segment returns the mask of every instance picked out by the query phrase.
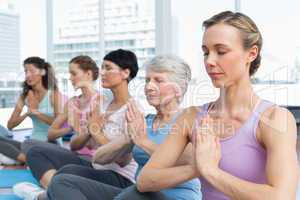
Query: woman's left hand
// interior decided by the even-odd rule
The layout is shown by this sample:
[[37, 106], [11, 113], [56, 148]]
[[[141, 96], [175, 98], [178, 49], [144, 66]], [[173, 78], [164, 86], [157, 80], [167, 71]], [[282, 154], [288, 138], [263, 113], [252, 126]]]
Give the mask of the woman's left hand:
[[148, 138], [146, 128], [146, 124], [144, 116], [139, 110], [134, 102], [130, 101], [128, 104], [128, 109], [126, 113], [127, 126], [127, 130], [130, 137], [134, 144], [138, 145], [139, 146], [143, 146], [144, 142], [148, 142]]
[[207, 117], [202, 118], [199, 128], [198, 126], [194, 135], [194, 139], [193, 143], [195, 159], [195, 164], [200, 176], [204, 176], [214, 171], [219, 169], [219, 162], [221, 158], [221, 150], [219, 138], [213, 132], [213, 125], [212, 120], [208, 117], [210, 116], [205, 116]]
[[100, 97], [99, 97], [94, 100], [97, 100], [93, 102], [91, 106], [91, 110], [90, 115], [88, 121], [88, 130], [91, 135], [94, 136], [103, 132], [102, 131], [104, 125], [106, 121], [106, 117], [105, 114], [101, 113], [100, 112]]

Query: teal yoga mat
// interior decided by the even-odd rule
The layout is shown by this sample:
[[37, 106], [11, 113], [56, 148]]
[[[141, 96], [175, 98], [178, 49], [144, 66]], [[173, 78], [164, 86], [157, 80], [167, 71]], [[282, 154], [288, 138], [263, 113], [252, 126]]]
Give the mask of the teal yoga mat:
[[18, 169], [14, 170], [10, 169], [3, 169], [1, 170], [0, 171], [0, 188], [9, 188], [13, 187], [16, 183], [23, 182], [30, 182], [35, 184], [39, 184], [38, 183], [32, 175], [32, 173], [28, 170]]
[[10, 194], [6, 194], [4, 195], [0, 195], [0, 200], [23, 200], [15, 195], [11, 194]]

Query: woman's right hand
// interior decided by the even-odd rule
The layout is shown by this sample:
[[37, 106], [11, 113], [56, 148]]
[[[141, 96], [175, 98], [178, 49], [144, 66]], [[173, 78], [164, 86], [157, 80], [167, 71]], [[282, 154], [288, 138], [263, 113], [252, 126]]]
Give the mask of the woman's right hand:
[[100, 112], [100, 105], [96, 104], [98, 105], [94, 107], [92, 111], [91, 109], [90, 115], [88, 121], [88, 129], [89, 133], [93, 136], [97, 136], [99, 134], [103, 134], [102, 130], [106, 121], [106, 119], [105, 114], [101, 113]]
[[76, 106], [75, 102], [71, 101], [68, 106], [68, 123], [76, 133], [80, 134], [85, 133], [87, 134], [88, 133], [87, 128], [87, 122], [88, 114], [83, 112]]

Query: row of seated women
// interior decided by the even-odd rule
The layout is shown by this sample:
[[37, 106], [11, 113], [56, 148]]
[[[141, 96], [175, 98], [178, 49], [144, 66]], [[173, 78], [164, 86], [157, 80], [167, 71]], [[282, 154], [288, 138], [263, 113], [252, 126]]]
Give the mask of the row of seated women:
[[[128, 83], [137, 76], [138, 68], [137, 59], [133, 52], [121, 49], [108, 53], [104, 58], [100, 70], [89, 56], [77, 56], [69, 62], [70, 80], [75, 89], [81, 90], [81, 95], [71, 98], [62, 106], [62, 97], [56, 85], [56, 80], [51, 66], [41, 58], [31, 57], [24, 61], [26, 79], [23, 85], [23, 92], [8, 123], [8, 128], [12, 129], [29, 116], [33, 122], [33, 133], [31, 139], [21, 143], [1, 136], [0, 145], [0, 153], [19, 162], [27, 164], [40, 184], [40, 187], [29, 183], [21, 183], [14, 186], [14, 192], [23, 199], [92, 200], [108, 199], [122, 200], [194, 200], [198, 199], [219, 200], [231, 199], [260, 200], [295, 199], [299, 174], [296, 150], [296, 126], [294, 117], [287, 110], [260, 98], [254, 91], [251, 85], [251, 77], [259, 68], [261, 60], [262, 36], [254, 22], [245, 14], [226, 11], [213, 16], [203, 22], [204, 32], [202, 45], [205, 68], [214, 86], [219, 89], [220, 95], [215, 101], [199, 106], [194, 106], [183, 109], [180, 105], [187, 90], [191, 75], [191, 69], [185, 61], [175, 56], [157, 56], [143, 64], [146, 71], [144, 91], [149, 104], [155, 108], [156, 114], [145, 114], [137, 99], [132, 98], [128, 90]], [[100, 86], [111, 90], [113, 96], [112, 101], [94, 88], [94, 81], [101, 77]], [[60, 138], [71, 131], [76, 132], [70, 142], [70, 150], [60, 146]], [[25, 105], [29, 108], [25, 114], [21, 114]]]

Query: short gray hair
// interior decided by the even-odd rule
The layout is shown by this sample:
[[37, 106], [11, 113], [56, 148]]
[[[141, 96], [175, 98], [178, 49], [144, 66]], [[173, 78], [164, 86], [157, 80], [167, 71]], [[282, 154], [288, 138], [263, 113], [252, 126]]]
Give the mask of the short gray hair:
[[160, 55], [151, 59], [144, 63], [144, 68], [145, 66], [146, 71], [152, 71], [161, 73], [164, 72], [169, 73], [169, 80], [175, 83], [177, 83], [181, 90], [182, 94], [182, 99], [188, 88], [188, 85], [191, 79], [191, 71], [189, 65], [182, 59], [174, 55]]

